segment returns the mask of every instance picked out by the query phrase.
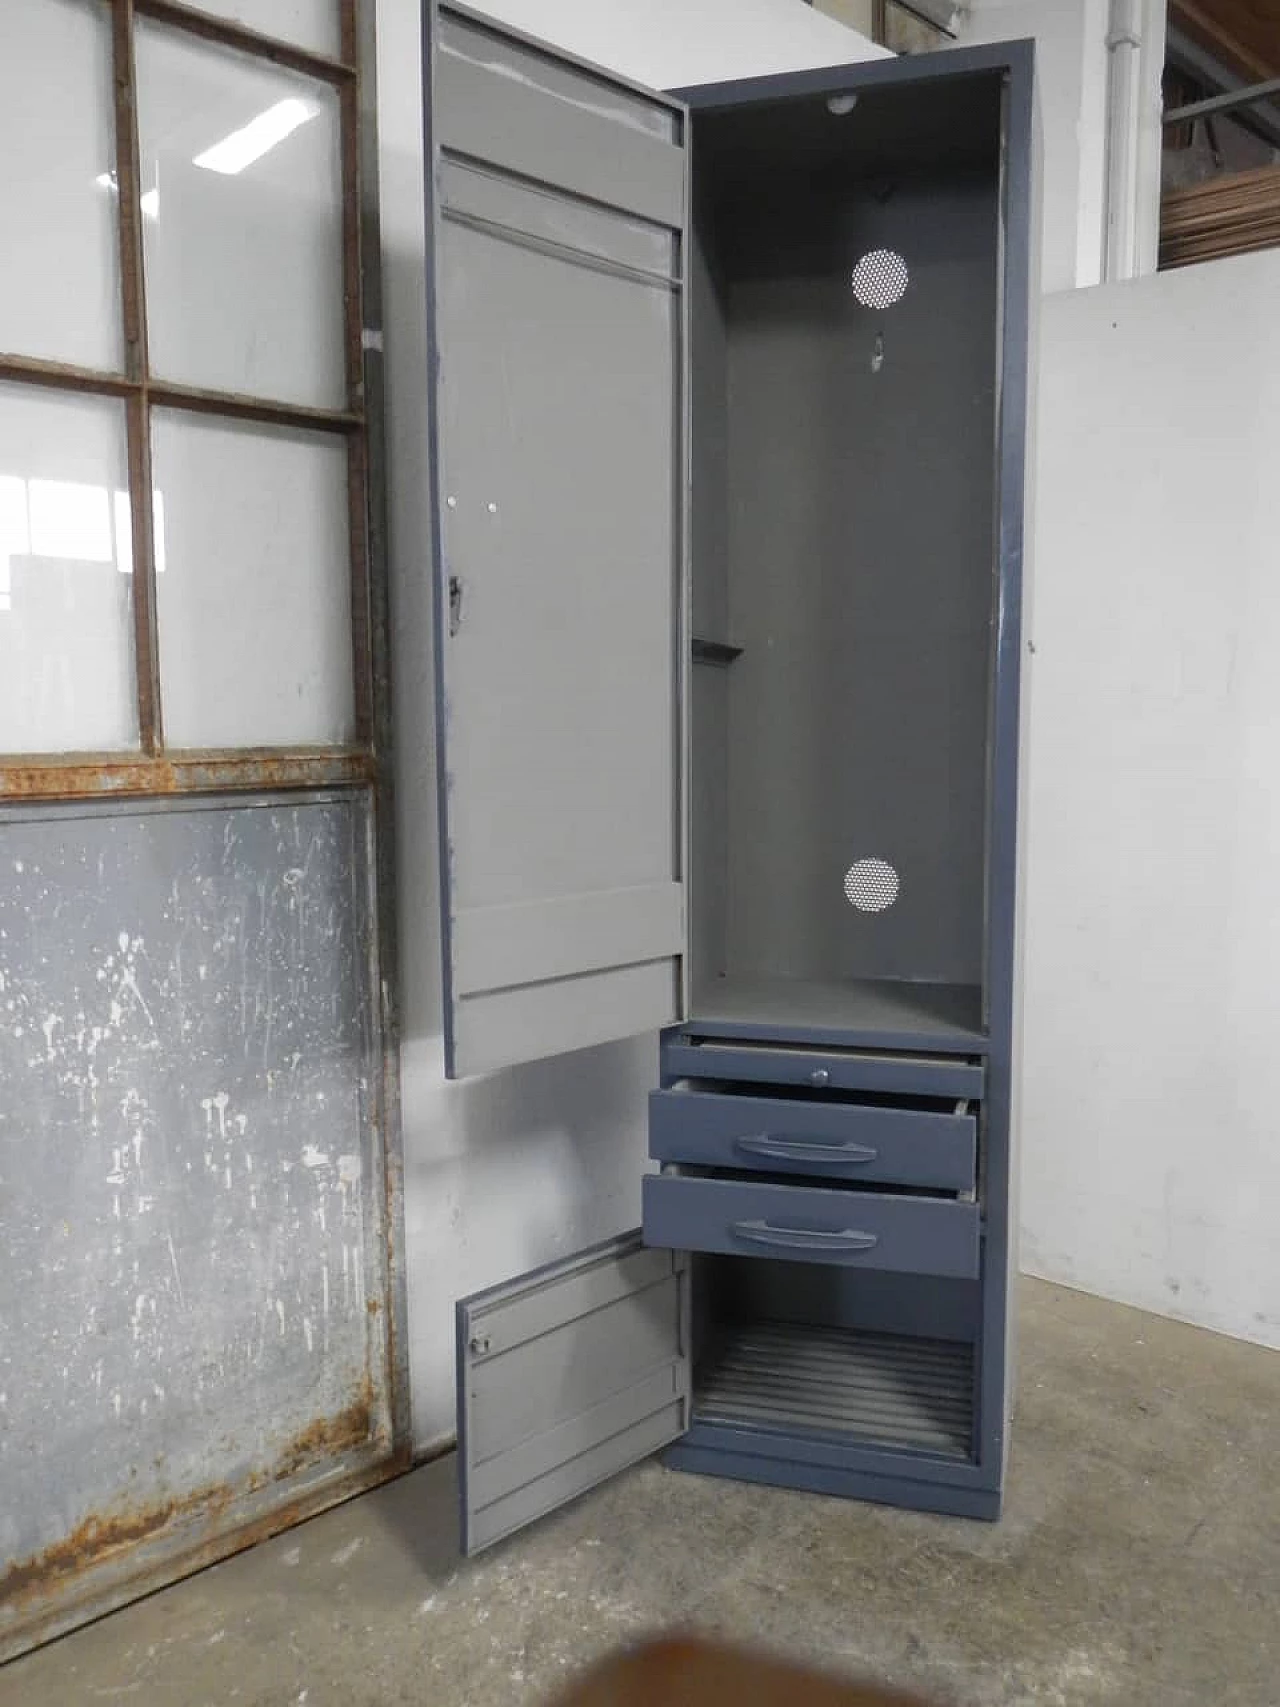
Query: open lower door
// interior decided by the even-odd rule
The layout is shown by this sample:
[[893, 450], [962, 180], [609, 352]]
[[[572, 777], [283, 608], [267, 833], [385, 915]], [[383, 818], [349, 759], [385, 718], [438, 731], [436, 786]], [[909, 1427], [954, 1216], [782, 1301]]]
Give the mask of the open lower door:
[[688, 1257], [683, 1253], [643, 1248], [638, 1231], [457, 1304], [459, 1474], [462, 1552], [469, 1555], [492, 1544], [678, 1438], [688, 1427], [691, 1377]]
[[684, 745], [686, 464], [684, 236], [687, 199], [684, 110], [662, 97], [631, 89], [452, 8], [442, 8], [430, 51], [428, 134], [433, 297], [438, 730], [443, 866], [447, 1072], [460, 1077], [656, 1028], [680, 1018], [684, 939]]

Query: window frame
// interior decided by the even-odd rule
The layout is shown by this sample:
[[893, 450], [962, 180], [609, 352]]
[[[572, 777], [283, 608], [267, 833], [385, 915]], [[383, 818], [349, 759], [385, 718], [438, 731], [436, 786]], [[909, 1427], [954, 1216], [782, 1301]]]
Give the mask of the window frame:
[[[362, 62], [361, 0], [334, 0], [339, 20], [339, 53], [335, 59], [177, 0], [98, 0], [111, 30], [112, 96], [123, 360], [116, 373], [0, 351], [0, 381], [122, 401], [126, 417], [128, 492], [132, 526], [132, 605], [138, 746], [125, 752], [0, 754], [0, 800], [58, 800], [269, 789], [308, 789], [374, 784], [384, 779], [390, 722], [384, 539], [371, 468], [371, 448], [382, 449], [376, 426], [381, 377], [368, 358], [380, 351], [381, 333], [369, 320], [378, 298], [378, 229], [374, 196], [364, 194], [366, 160], [373, 159], [373, 67]], [[318, 408], [263, 396], [183, 385], [154, 376], [149, 361], [139, 136], [135, 25], [139, 19], [328, 84], [339, 98], [344, 398], [341, 408]], [[165, 741], [156, 606], [156, 558], [152, 509], [151, 412], [154, 407], [338, 436], [346, 447], [352, 664], [355, 695], [353, 740], [340, 746], [173, 749]]]

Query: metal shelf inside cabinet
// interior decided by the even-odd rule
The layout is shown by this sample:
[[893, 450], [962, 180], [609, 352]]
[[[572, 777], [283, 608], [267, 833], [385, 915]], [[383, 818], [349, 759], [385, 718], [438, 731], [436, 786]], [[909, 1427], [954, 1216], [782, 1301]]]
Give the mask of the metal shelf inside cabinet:
[[864, 978], [808, 979], [730, 974], [721, 978], [699, 979], [693, 993], [691, 1029], [715, 1030], [731, 1036], [757, 1031], [760, 1036], [794, 1034], [812, 1043], [839, 1041], [869, 1046], [960, 1049], [982, 1053], [988, 1045], [982, 1026], [982, 990], [976, 985]]
[[698, 1419], [759, 1427], [794, 1427], [963, 1459], [971, 1456], [974, 1394], [974, 1353], [971, 1345], [793, 1323], [760, 1322], [723, 1327], [697, 1376], [693, 1409]]
[[692, 654], [693, 662], [726, 668], [742, 655], [743, 648], [724, 642], [695, 637], [692, 641]]

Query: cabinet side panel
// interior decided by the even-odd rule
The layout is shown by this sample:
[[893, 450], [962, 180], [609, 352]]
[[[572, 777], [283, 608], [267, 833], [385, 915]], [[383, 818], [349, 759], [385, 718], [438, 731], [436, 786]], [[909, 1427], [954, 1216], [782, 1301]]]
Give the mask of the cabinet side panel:
[[1033, 50], [1030, 44], [1013, 44], [1005, 97], [1002, 199], [1003, 241], [1000, 389], [998, 428], [998, 595], [992, 713], [985, 1001], [991, 1046], [985, 1119], [987, 1230], [985, 1257], [984, 1349], [980, 1396], [980, 1451], [992, 1474], [1002, 1476], [1009, 1448], [1016, 1318], [1013, 1295], [1018, 1265], [1018, 1167], [1021, 1047], [1022, 941], [1026, 743], [1029, 701], [1022, 672], [1028, 649], [1031, 444], [1039, 289], [1040, 162]]

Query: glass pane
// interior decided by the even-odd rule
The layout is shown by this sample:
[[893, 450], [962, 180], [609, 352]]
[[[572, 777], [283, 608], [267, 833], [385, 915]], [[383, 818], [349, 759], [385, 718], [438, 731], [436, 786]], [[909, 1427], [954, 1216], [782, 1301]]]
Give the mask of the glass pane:
[[335, 58], [340, 54], [338, 0], [201, 0], [200, 10], [237, 22], [262, 33]]
[[950, 39], [944, 31], [890, 1], [886, 14], [885, 44], [896, 54], [910, 54], [933, 51], [948, 47]]
[[869, 39], [874, 39], [874, 19], [875, 11], [874, 0], [813, 0], [814, 8], [859, 32]]
[[166, 744], [177, 748], [345, 743], [354, 732], [346, 444], [336, 437], [271, 430], [165, 410], [153, 416], [153, 471], [162, 511], [165, 572], [157, 577], [160, 666]]
[[332, 88], [142, 23], [136, 27], [142, 179], [155, 216], [144, 221], [151, 368], [155, 374], [177, 382], [337, 408], [344, 402], [342, 243], [338, 104]]
[[0, 385], [0, 752], [23, 753], [117, 750], [137, 745], [130, 548], [126, 523], [128, 516], [126, 431], [123, 405], [116, 401]]
[[4, 261], [0, 269], [0, 351], [86, 366], [119, 369], [122, 351], [118, 246], [113, 185], [114, 133], [109, 15], [105, 7], [82, 0], [3, 0], [0, 42], [0, 229], [5, 232]]

